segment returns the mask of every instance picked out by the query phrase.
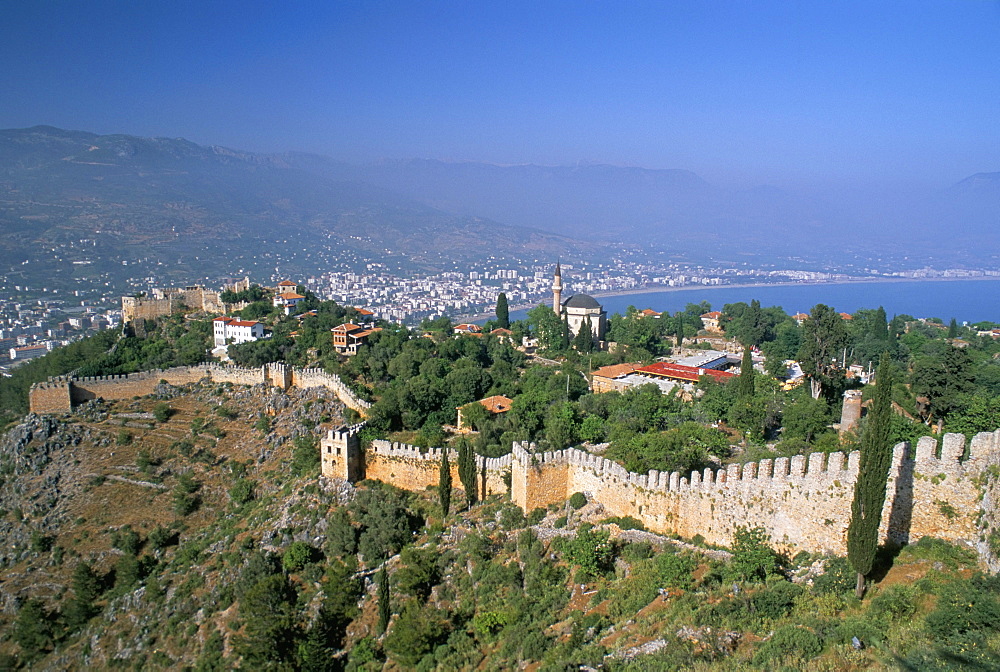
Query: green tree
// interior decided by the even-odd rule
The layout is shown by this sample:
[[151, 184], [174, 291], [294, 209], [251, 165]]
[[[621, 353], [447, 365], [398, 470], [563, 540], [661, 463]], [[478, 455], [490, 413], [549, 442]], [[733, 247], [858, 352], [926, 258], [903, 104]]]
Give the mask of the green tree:
[[528, 322], [543, 351], [557, 351], [562, 349], [563, 325], [561, 318], [548, 306], [541, 304], [527, 313]]
[[729, 568], [734, 577], [746, 581], [762, 582], [769, 576], [777, 573], [778, 569], [777, 555], [768, 543], [769, 539], [766, 530], [761, 527], [748, 528], [741, 526], [737, 526], [734, 533], [734, 542], [732, 548], [733, 555]]
[[298, 634], [294, 614], [296, 595], [295, 589], [283, 574], [270, 574], [261, 579], [243, 595], [240, 601], [239, 614], [245, 624], [244, 633], [234, 641], [234, 649], [243, 659], [243, 665], [255, 669], [280, 669], [293, 661]]
[[497, 299], [495, 312], [499, 329], [500, 328], [506, 329], [510, 328], [508, 301], [506, 294], [502, 292], [499, 294]]
[[30, 661], [42, 654], [52, 646], [55, 636], [55, 619], [53, 614], [46, 610], [42, 602], [36, 599], [29, 599], [21, 608], [14, 623], [13, 632], [14, 639], [20, 647], [24, 659]]
[[384, 633], [388, 626], [391, 616], [389, 577], [385, 566], [383, 565], [376, 577], [378, 612], [378, 619], [377, 630], [378, 634]]
[[876, 374], [876, 384], [871, 407], [860, 440], [860, 457], [858, 477], [855, 486], [847, 537], [848, 558], [857, 575], [856, 594], [859, 599], [864, 596], [866, 579], [873, 567], [878, 545], [878, 531], [882, 516], [889, 469], [892, 457], [891, 428], [892, 372], [888, 357], [883, 357]]
[[63, 614], [68, 629], [72, 631], [78, 629], [87, 623], [98, 611], [94, 603], [100, 593], [99, 586], [99, 579], [88, 563], [81, 561], [76, 565], [72, 578], [72, 586], [73, 594], [67, 604]]
[[450, 508], [452, 484], [452, 480], [447, 448], [443, 448], [441, 461], [439, 469], [439, 499], [443, 517], [445, 517], [449, 514]]
[[476, 457], [470, 442], [466, 440], [461, 440], [458, 445], [458, 464], [459, 476], [466, 495], [467, 507], [470, 508], [477, 502], [478, 480]]
[[737, 394], [741, 399], [754, 397], [755, 382], [754, 380], [755, 372], [753, 366], [752, 351], [750, 347], [745, 347], [742, 358], [740, 374], [737, 380]]
[[948, 329], [947, 338], [952, 339], [957, 338], [959, 329], [956, 319], [953, 317], [950, 321]]
[[590, 318], [588, 315], [581, 323], [579, 330], [573, 340], [573, 346], [578, 352], [585, 353], [589, 353], [593, 351], [593, 336]]
[[836, 363], [847, 343], [847, 332], [842, 316], [832, 308], [823, 304], [817, 304], [811, 311], [809, 319], [804, 322], [802, 329], [802, 337], [798, 357], [804, 373], [810, 377], [812, 398], [818, 398], [824, 392], [832, 394], [838, 390], [843, 377]]

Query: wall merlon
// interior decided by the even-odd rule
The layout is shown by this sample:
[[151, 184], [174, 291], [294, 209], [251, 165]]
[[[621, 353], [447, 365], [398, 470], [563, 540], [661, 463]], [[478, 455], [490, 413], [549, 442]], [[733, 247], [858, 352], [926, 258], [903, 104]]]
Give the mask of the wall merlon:
[[845, 457], [844, 453], [840, 452], [830, 453], [827, 462], [827, 471], [831, 474], [836, 474], [844, 469]]
[[928, 463], [930, 460], [935, 459], [937, 447], [937, 441], [931, 437], [922, 437], [918, 440], [915, 457], [916, 464]]
[[949, 433], [944, 435], [942, 445], [941, 458], [942, 462], [959, 462], [965, 450], [965, 435], [957, 433]]
[[805, 456], [801, 455], [794, 455], [789, 462], [789, 475], [793, 478], [799, 478], [803, 477], [805, 473], [806, 461]]

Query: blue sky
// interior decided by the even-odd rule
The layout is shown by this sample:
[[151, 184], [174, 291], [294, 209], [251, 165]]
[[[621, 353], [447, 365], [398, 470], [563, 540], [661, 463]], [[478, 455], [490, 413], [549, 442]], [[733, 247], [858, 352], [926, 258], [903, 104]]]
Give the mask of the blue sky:
[[1000, 170], [1000, 3], [983, 1], [891, 2], [545, 2], [359, 2], [130, 2], [33, 0], [6, 4], [0, 24], [0, 128], [45, 124], [97, 132], [176, 137], [256, 151], [308, 150], [351, 161], [417, 157], [514, 163], [571, 164], [582, 161], [692, 170], [719, 184], [840, 185], [867, 183], [946, 185], [976, 172]]

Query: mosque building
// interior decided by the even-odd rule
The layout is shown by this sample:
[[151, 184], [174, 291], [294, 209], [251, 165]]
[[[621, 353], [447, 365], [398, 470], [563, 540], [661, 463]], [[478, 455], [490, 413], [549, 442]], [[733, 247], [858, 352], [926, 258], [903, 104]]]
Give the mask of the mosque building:
[[589, 320], [593, 337], [595, 342], [603, 340], [607, 329], [607, 313], [596, 299], [586, 294], [573, 294], [563, 301], [562, 296], [563, 287], [560, 262], [557, 262], [553, 282], [553, 309], [561, 318], [565, 318], [573, 336], [578, 334], [584, 322]]

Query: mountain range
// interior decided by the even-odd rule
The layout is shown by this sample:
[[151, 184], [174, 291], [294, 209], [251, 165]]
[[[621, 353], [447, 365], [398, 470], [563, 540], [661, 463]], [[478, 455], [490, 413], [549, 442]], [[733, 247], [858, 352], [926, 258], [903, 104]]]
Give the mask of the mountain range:
[[594, 165], [560, 167], [454, 162], [420, 159], [354, 165], [308, 153], [258, 154], [174, 139], [97, 134], [38, 126], [0, 131], [0, 270], [9, 284], [114, 282], [124, 274], [133, 278], [136, 263], [158, 281], [184, 283], [231, 274], [302, 274], [337, 268], [363, 268], [372, 261], [397, 270], [449, 270], [492, 260], [607, 259], [623, 246], [666, 251], [688, 259], [731, 259], [737, 254], [765, 259], [810, 258], [830, 262], [860, 258], [920, 258], [949, 264], [993, 264], [1000, 232], [1000, 173], [980, 173], [937, 191], [901, 198], [874, 189], [866, 199], [841, 199], [768, 186], [740, 190], [717, 187], [690, 171]]

